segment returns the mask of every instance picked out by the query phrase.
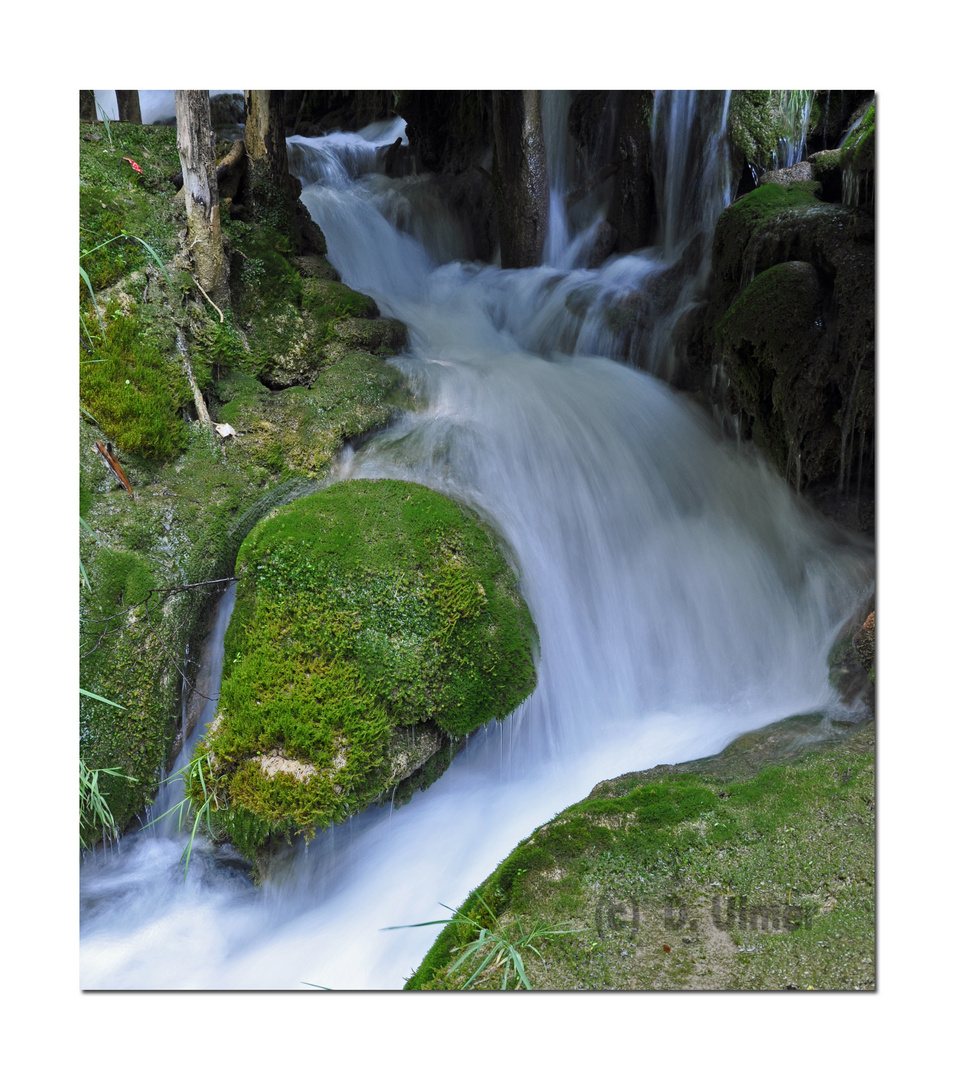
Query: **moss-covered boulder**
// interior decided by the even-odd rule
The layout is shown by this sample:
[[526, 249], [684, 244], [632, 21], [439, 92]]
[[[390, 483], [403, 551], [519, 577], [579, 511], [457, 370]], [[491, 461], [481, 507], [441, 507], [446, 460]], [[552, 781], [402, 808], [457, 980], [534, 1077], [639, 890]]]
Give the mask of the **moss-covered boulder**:
[[839, 432], [827, 414], [827, 377], [818, 378], [813, 364], [824, 331], [822, 319], [823, 292], [817, 272], [808, 262], [792, 261], [775, 265], [762, 273], [744, 290], [717, 326], [717, 339], [722, 355], [732, 355], [732, 382], [735, 400], [751, 422], [751, 434], [782, 470], [792, 475], [796, 487], [801, 487], [803, 475], [810, 479], [836, 472], [841, 448]]
[[826, 149], [811, 154], [807, 160], [811, 168], [811, 177], [818, 185], [818, 196], [826, 202], [842, 202], [842, 187], [841, 154], [840, 149]]
[[[209, 754], [215, 823], [246, 855], [261, 859], [269, 843], [342, 821], [383, 797], [403, 799], [441, 773], [452, 758], [456, 740], [491, 720], [505, 718], [534, 688], [535, 629], [509, 564], [486, 527], [461, 505], [416, 484], [382, 480], [342, 482], [273, 513], [255, 528], [242, 546], [236, 570], [242, 579], [226, 641], [225, 671], [217, 721], [195, 758]], [[208, 796], [195, 789], [190, 793], [199, 804]]]

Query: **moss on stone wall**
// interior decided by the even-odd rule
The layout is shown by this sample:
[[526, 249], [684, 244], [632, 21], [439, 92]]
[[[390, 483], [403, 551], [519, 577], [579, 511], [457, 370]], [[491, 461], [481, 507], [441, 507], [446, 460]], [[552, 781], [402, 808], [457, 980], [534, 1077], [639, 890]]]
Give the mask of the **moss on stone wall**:
[[815, 371], [814, 363], [824, 331], [822, 318], [823, 292], [817, 273], [809, 263], [793, 261], [781, 263], [761, 273], [738, 297], [716, 327], [716, 345], [721, 358], [732, 357], [731, 374], [733, 400], [751, 421], [752, 435], [782, 473], [794, 472], [793, 481], [799, 487], [802, 480], [813, 480], [837, 471], [840, 441], [829, 404], [827, 379]]
[[[802, 214], [818, 205], [819, 201], [814, 194], [799, 186], [784, 187], [778, 184], [767, 184], [742, 197], [728, 207], [719, 217], [713, 240], [713, 265], [718, 285], [733, 288], [746, 284], [755, 274], [768, 267], [755, 264], [752, 244], [764, 227], [769, 226], [785, 213]], [[783, 259], [774, 258], [769, 264]]]
[[249, 477], [260, 475], [286, 479], [291, 475], [318, 477], [326, 470], [342, 443], [383, 425], [399, 407], [409, 404], [400, 372], [380, 358], [364, 352], [345, 352], [321, 369], [311, 387], [295, 386], [274, 393], [249, 375], [234, 373], [217, 385], [217, 393], [226, 399], [216, 409], [216, 418], [239, 432], [224, 448], [231, 462], [246, 471]]
[[[226, 641], [226, 663], [217, 725], [197, 754], [211, 751], [218, 812], [213, 821], [253, 856], [259, 845], [242, 837], [288, 837], [347, 819], [424, 767], [395, 734], [413, 724], [434, 735], [433, 754], [490, 719], [506, 717], [533, 688], [535, 630], [509, 566], [483, 524], [456, 503], [421, 486], [383, 480], [340, 483], [282, 509], [255, 528], [242, 547], [237, 568], [241, 581]], [[249, 814], [260, 823], [250, 833]]]
[[850, 132], [843, 143], [841, 155], [841, 165], [843, 173], [843, 200], [850, 205], [872, 205], [874, 200], [875, 149], [875, 106], [873, 102], [863, 116], [855, 129]]
[[729, 114], [729, 128], [730, 142], [737, 159], [737, 167], [753, 166], [760, 172], [773, 167], [773, 158], [778, 149], [779, 138], [786, 133], [786, 123], [781, 108], [780, 92], [769, 90], [738, 90], [732, 92]]

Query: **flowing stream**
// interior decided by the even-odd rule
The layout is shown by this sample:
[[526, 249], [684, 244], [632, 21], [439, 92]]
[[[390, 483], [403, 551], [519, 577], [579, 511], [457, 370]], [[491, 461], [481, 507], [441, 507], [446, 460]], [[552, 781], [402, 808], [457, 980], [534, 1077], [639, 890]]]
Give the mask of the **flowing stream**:
[[[667, 206], [661, 245], [588, 270], [581, 254], [600, 217], [596, 201], [590, 223], [555, 215], [547, 265], [517, 272], [461, 261], [467, 240], [421, 176], [390, 180], [377, 170], [382, 150], [403, 132], [401, 123], [316, 139], [290, 139], [290, 159], [304, 186], [302, 198], [328, 238], [329, 256], [348, 284], [375, 297], [383, 311], [409, 325], [411, 346], [396, 362], [406, 373], [420, 406], [356, 452], [342, 455], [334, 478], [393, 477], [420, 482], [464, 500], [492, 522], [509, 547], [541, 636], [537, 691], [512, 716], [473, 735], [444, 776], [402, 808], [378, 807], [289, 851], [265, 886], [253, 888], [234, 853], [198, 839], [186, 880], [179, 861], [185, 839], [170, 820], [86, 859], [82, 870], [81, 981], [86, 988], [399, 988], [423, 956], [439, 928], [382, 930], [445, 916], [520, 840], [599, 781], [628, 771], [715, 753], [737, 735], [796, 712], [839, 707], [827, 683], [826, 655], [835, 634], [873, 579], [870, 546], [816, 520], [756, 457], [721, 439], [711, 419], [650, 372], [664, 372], [666, 344], [657, 329], [691, 302], [700, 265], [682, 258], [692, 235], [710, 233], [727, 195], [723, 150], [725, 99], [704, 100], [706, 162], [687, 164], [700, 114], [691, 100], [663, 97], [666, 118], [656, 135], [668, 141]], [[633, 295], [657, 306], [643, 351], [606, 316]], [[703, 203], [687, 220], [677, 170]], [[546, 124], [564, 123], [565, 101], [547, 103]], [[653, 292], [653, 282], [682, 266], [675, 288]]]

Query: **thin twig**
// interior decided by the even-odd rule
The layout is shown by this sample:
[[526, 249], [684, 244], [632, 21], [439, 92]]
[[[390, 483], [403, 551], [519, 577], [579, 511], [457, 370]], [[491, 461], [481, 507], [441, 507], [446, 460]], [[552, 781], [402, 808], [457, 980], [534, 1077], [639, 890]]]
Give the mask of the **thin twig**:
[[224, 316], [222, 312], [215, 303], [214, 303], [194, 276], [190, 274], [190, 276], [203, 295], [220, 316], [220, 323], [224, 323]]

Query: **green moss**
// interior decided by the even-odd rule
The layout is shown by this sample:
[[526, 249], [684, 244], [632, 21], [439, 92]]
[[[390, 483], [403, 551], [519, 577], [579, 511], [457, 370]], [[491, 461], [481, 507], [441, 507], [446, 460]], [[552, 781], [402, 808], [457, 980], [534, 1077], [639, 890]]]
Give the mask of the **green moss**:
[[874, 291], [873, 224], [870, 214], [821, 201], [800, 188], [766, 184], [728, 207], [717, 221], [713, 250], [713, 297], [705, 316], [705, 335], [725, 375], [723, 407], [741, 419], [741, 433], [764, 449], [780, 473], [799, 485], [830, 483], [847, 491], [855, 467], [861, 467], [863, 487], [873, 482], [873, 456], [869, 451], [874, 435]]
[[846, 137], [842, 147], [842, 163], [844, 168], [852, 168], [859, 172], [872, 170], [874, 166], [875, 106], [873, 102], [865, 113], [857, 127]]
[[747, 249], [753, 237], [757, 236], [762, 228], [787, 211], [802, 211], [820, 204], [814, 194], [797, 185], [787, 187], [770, 183], [759, 187], [736, 201], [721, 214], [717, 222], [713, 243], [713, 260], [723, 278], [736, 285], [744, 278]]
[[[400, 779], [387, 755], [392, 733], [403, 726], [426, 723], [456, 738], [493, 719], [506, 717], [533, 688], [533, 625], [509, 567], [482, 523], [450, 500], [419, 486], [391, 481], [341, 483], [289, 505], [257, 526], [242, 545], [237, 568], [243, 579], [226, 641], [226, 664], [220, 706], [221, 723], [207, 743], [214, 756], [218, 800], [225, 813], [236, 805], [273, 823], [280, 836], [290, 830], [308, 833], [357, 813]], [[271, 777], [265, 754], [279, 770]]]
[[127, 315], [112, 305], [107, 310], [105, 319], [106, 343], [97, 342], [97, 352], [92, 354], [85, 348], [81, 350], [80, 404], [95, 418], [106, 437], [126, 452], [154, 459], [168, 458], [185, 449], [186, 434], [180, 410], [192, 397], [185, 376], [171, 358], [176, 353], [171, 341], [162, 349], [132, 308]]
[[[220, 374], [224, 368], [239, 369], [277, 388], [312, 384], [326, 362], [325, 347], [341, 338], [335, 324], [351, 319], [372, 319], [379, 314], [375, 301], [330, 278], [334, 273], [326, 261], [316, 257], [295, 257], [290, 242], [283, 234], [259, 222], [232, 221], [225, 227], [238, 257], [233, 262], [233, 300], [236, 312], [235, 334], [225, 329], [206, 331], [209, 343], [201, 349]], [[379, 351], [374, 333], [368, 344], [350, 338], [342, 339], [348, 347]], [[387, 343], [391, 320], [382, 322], [376, 336]], [[236, 341], [239, 331], [244, 341]]]
[[377, 306], [373, 299], [337, 282], [314, 277], [303, 280], [302, 297], [302, 305], [325, 326], [329, 327], [336, 320], [347, 317], [374, 318], [379, 314]]
[[875, 104], [872, 103], [858, 125], [845, 139], [841, 153], [841, 164], [843, 175], [844, 201], [851, 205], [867, 204], [871, 202], [873, 193], [873, 177], [875, 169]]
[[[113, 146], [109, 145], [102, 126], [81, 124], [80, 157], [80, 252], [88, 251], [123, 232], [142, 238], [152, 245], [165, 262], [177, 248], [177, 233], [185, 224], [184, 206], [173, 199], [174, 192], [170, 180], [179, 170], [174, 127], [146, 127], [130, 124], [112, 124]], [[138, 242], [130, 239], [115, 242], [81, 257], [81, 263], [97, 291], [115, 282], [129, 272], [146, 266], [150, 260]], [[139, 175], [125, 160], [130, 157], [144, 170]]]
[[230, 379], [221, 392], [230, 399], [218, 409], [215, 417], [243, 434], [228, 450], [232, 458], [276, 473], [283, 468], [290, 474], [314, 477], [324, 472], [342, 442], [384, 423], [398, 408], [408, 403], [401, 391], [402, 377], [398, 370], [368, 353], [349, 352], [323, 368], [311, 387], [293, 387], [271, 394], [258, 382], [247, 377], [242, 381]]
[[220, 381], [229, 373], [239, 373], [247, 358], [247, 350], [235, 325], [231, 310], [224, 321], [214, 318], [194, 319], [191, 327], [190, 342], [190, 360], [198, 383], [203, 390], [209, 389], [216, 381]]
[[[592, 796], [570, 807], [524, 840], [461, 905], [462, 914], [481, 921], [482, 898], [501, 922], [568, 921], [575, 933], [547, 942], [542, 961], [533, 955], [523, 956], [534, 987], [546, 989], [780, 988], [790, 986], [832, 989], [873, 986], [874, 906], [874, 729], [865, 727], [839, 742], [829, 729], [826, 740], [789, 760], [751, 769], [752, 757], [777, 744], [788, 721], [744, 738], [745, 748], [683, 766], [665, 766], [601, 784]], [[458, 949], [472, 941], [475, 933], [459, 926], [445, 928], [406, 985], [408, 989], [453, 989], [470, 973], [447, 975]], [[824, 720], [815, 720], [814, 738], [826, 730]], [[795, 719], [795, 727], [809, 733], [806, 721]]]
[[841, 446], [824, 382], [820, 386], [812, 366], [816, 356], [825, 354], [819, 346], [825, 329], [822, 319], [822, 293], [817, 273], [808, 262], [785, 262], [763, 271], [738, 297], [716, 326], [716, 346], [731, 378], [736, 407], [749, 419], [752, 434], [782, 475], [792, 471], [793, 454], [798, 453], [796, 482], [812, 481], [836, 469]]
[[[170, 591], [229, 575], [244, 536], [265, 512], [314, 486], [342, 441], [384, 423], [404, 400], [396, 393], [401, 374], [370, 355], [325, 357], [317, 343], [327, 335], [309, 306], [322, 290], [306, 286], [305, 277], [335, 276], [327, 261], [311, 256], [290, 261], [291, 241], [265, 226], [230, 222], [228, 204], [222, 204], [223, 219], [231, 244], [233, 306], [222, 321], [193, 289], [189, 276], [170, 267], [172, 293], [138, 241], [121, 238], [81, 258], [97, 292], [110, 286], [105, 343], [83, 348], [81, 371], [81, 404], [96, 421], [80, 420], [80, 512], [96, 535], [81, 531], [80, 556], [94, 589], [81, 591], [81, 686], [126, 706], [122, 711], [82, 697], [80, 754], [90, 769], [117, 768], [141, 781], [134, 785], [105, 778], [120, 831], [141, 814], [171, 751], [181, 715], [182, 674], [192, 677], [205, 620], [218, 585]], [[80, 164], [81, 250], [89, 250], [123, 231], [146, 240], [167, 261], [177, 251], [185, 214], [170, 179], [180, 170], [173, 129], [114, 124], [112, 149], [101, 126], [81, 125]], [[213, 444], [200, 424], [184, 424], [181, 413], [192, 404], [175, 340], [181, 333], [214, 420], [232, 421], [242, 436]], [[290, 348], [304, 353], [315, 388], [297, 397], [274, 394], [254, 378]], [[331, 319], [372, 313], [371, 301], [340, 286], [322, 314]], [[98, 439], [113, 442], [135, 492], [134, 500], [120, 487], [93, 446]], [[94, 342], [100, 328], [83, 286], [80, 301]], [[141, 177], [122, 158], [126, 155], [144, 168]], [[232, 827], [254, 833], [247, 820]], [[145, 602], [146, 583], [157, 591]]]
[[[152, 725], [148, 719], [151, 707], [165, 699], [160, 676], [142, 654], [154, 646], [162, 624], [162, 611], [154, 604], [147, 620], [139, 608], [159, 582], [147, 561], [134, 552], [115, 552], [99, 545], [86, 559], [91, 591], [84, 595], [81, 652], [80, 684], [87, 690], [124, 706], [122, 711], [84, 696], [80, 698], [80, 755], [90, 768], [118, 767], [122, 773], [145, 782], [145, 788], [155, 779], [169, 734], [168, 724]], [[102, 776], [102, 788], [120, 829], [141, 808], [144, 797], [143, 785], [131, 783], [120, 776]], [[96, 834], [85, 837], [88, 843], [97, 841]]]
[[223, 228], [240, 256], [237, 264], [240, 268], [234, 284], [238, 290], [243, 313], [267, 310], [281, 300], [298, 306], [302, 297], [301, 278], [289, 260], [292, 250], [291, 241], [282, 233], [259, 222], [223, 221]]

